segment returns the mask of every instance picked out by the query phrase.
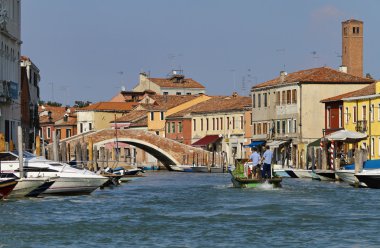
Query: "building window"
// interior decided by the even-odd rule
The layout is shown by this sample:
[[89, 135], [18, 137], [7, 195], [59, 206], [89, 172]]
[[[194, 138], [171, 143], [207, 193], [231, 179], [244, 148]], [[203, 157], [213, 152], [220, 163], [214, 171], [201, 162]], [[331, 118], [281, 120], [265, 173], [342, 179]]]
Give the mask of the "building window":
[[276, 133], [279, 134], [281, 133], [280, 121], [277, 121], [276, 124]]
[[206, 131], [210, 130], [209, 129], [209, 120], [210, 119], [206, 118]]
[[366, 105], [363, 105], [362, 108], [362, 120], [366, 120]]
[[374, 120], [374, 104], [371, 104], [370, 109], [370, 121], [373, 122]]
[[254, 123], [253, 126], [253, 135], [256, 135], [256, 123]]
[[196, 131], [196, 120], [194, 118], [193, 123], [193, 130]]
[[375, 150], [375, 138], [372, 137], [371, 140], [371, 156], [374, 156]]
[[292, 104], [296, 104], [297, 102], [297, 91], [298, 90], [294, 89], [292, 91]]
[[293, 120], [293, 133], [296, 133], [297, 131], [297, 121], [295, 120]]
[[168, 95], [168, 92], [163, 92], [163, 95]]
[[203, 124], [204, 126], [203, 121], [203, 117], [201, 120], [201, 125], [200, 123], [201, 129], [202, 132], [203, 130]]
[[164, 120], [164, 112], [160, 112], [160, 119], [163, 120]]
[[267, 134], [268, 133], [267, 124], [268, 123], [263, 123], [263, 134]]
[[154, 118], [154, 112], [150, 112], [150, 118], [153, 122]]
[[224, 118], [220, 117], [220, 129], [223, 130], [223, 119]]
[[280, 96], [280, 91], [279, 91], [277, 92], [276, 93], [276, 105], [280, 105], [281, 101]]
[[229, 122], [230, 118], [228, 116], [227, 118], [226, 125], [226, 129], [229, 130], [230, 126], [230, 122], [229, 124], [230, 120]]
[[249, 122], [251, 126], [252, 124], [252, 119], [253, 121], [252, 117], [253, 119], [253, 115], [254, 114], [250, 113], [250, 122]]
[[235, 129], [235, 117], [232, 117], [232, 129]]
[[172, 123], [172, 133], [175, 133], [176, 132], [175, 125], [177, 123], [173, 122]]
[[262, 107], [261, 106], [261, 94], [258, 94], [258, 108]]
[[327, 114], [326, 118], [327, 116], [327, 128], [331, 128], [331, 108], [329, 107], [327, 107], [327, 111], [326, 116]]
[[66, 138], [72, 137], [71, 136], [71, 129], [66, 129]]
[[51, 137], [51, 128], [49, 127], [47, 127], [47, 138], [50, 139]]
[[286, 95], [287, 100], [287, 104], [291, 104], [291, 90], [287, 90], [286, 93], [287, 97]]
[[187, 93], [185, 94], [187, 95], [191, 95], [191, 93], [189, 92]]
[[176, 95], [181, 95], [181, 92], [176, 92]]
[[349, 116], [348, 107], [345, 108], [345, 114], [344, 112], [346, 120], [346, 124], [348, 124], [349, 120]]
[[292, 127], [293, 129], [292, 124], [292, 120], [290, 119], [288, 119], [287, 133], [291, 133], [292, 131]]
[[92, 123], [89, 123], [89, 130], [92, 130]]
[[219, 130], [219, 118], [216, 118], [216, 130]]
[[267, 93], [263, 93], [264, 101], [264, 107], [267, 107], [268, 106], [267, 97]]
[[257, 134], [260, 135], [261, 135], [261, 123], [258, 123], [257, 126]]
[[285, 134], [286, 128], [286, 122], [284, 119], [282, 122], [282, 134]]
[[170, 133], [170, 122], [167, 122], [167, 133]]
[[357, 110], [355, 105], [353, 108], [353, 123], [356, 123], [357, 121]]
[[178, 132], [181, 133], [182, 133], [182, 122], [179, 122], [178, 125]]
[[61, 139], [61, 129], [57, 129], [56, 132], [58, 140], [59, 139]]
[[215, 122], [215, 118], [212, 118], [212, 129], [215, 130], [215, 125], [216, 127]]
[[254, 93], [252, 96], [252, 107], [255, 108], [256, 104], [256, 96]]
[[80, 133], [83, 133], [83, 123], [80, 123]]
[[240, 128], [243, 129], [244, 129], [244, 123], [243, 116], [241, 116], [240, 119]]
[[343, 126], [343, 106], [339, 106], [339, 128], [342, 128]]

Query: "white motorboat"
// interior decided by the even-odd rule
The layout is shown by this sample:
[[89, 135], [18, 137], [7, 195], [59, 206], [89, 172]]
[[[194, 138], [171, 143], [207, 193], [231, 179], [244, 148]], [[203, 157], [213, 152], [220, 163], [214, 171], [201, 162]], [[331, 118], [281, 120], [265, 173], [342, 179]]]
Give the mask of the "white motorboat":
[[368, 186], [364, 183], [360, 182], [359, 181], [355, 176], [355, 170], [339, 170], [335, 171], [335, 173], [342, 181], [346, 182], [351, 185], [353, 186], [358, 185], [361, 187], [366, 187]]
[[[57, 177], [54, 183], [43, 193], [46, 194], [88, 194], [104, 184], [109, 179], [87, 170], [74, 168], [67, 164], [48, 160], [42, 157], [37, 157], [27, 152], [23, 152], [24, 158], [24, 172], [27, 178], [48, 177]], [[1, 170], [3, 172], [16, 174], [19, 173], [19, 164], [17, 152], [0, 152]]]
[[358, 178], [359, 181], [366, 184], [368, 188], [375, 188], [379, 189], [380, 187], [380, 169], [372, 169], [370, 170], [363, 170], [362, 172], [354, 174], [356, 178]]
[[[16, 186], [9, 195], [8, 198], [17, 198], [29, 196], [38, 196], [37, 192], [36, 194], [38, 188], [39, 188], [47, 182], [49, 182], [50, 178], [48, 177], [38, 177], [34, 178], [23, 178], [17, 179], [18, 182]], [[47, 189], [46, 187], [45, 190]], [[38, 192], [41, 193], [43, 192]]]
[[[312, 174], [312, 170], [300, 169], [291, 169], [291, 170], [297, 177], [298, 178], [311, 178], [309, 179], [313, 178]], [[287, 169], [286, 171], [288, 173], [289, 173]]]
[[331, 170], [314, 170], [314, 172], [321, 181], [334, 181], [336, 180], [335, 171]]

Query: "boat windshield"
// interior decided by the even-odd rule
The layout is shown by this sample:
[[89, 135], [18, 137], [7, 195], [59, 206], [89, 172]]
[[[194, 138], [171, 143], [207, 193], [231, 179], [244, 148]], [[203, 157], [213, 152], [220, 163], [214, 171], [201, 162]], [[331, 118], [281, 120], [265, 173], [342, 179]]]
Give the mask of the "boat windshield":
[[[29, 152], [25, 151], [23, 151], [23, 158], [32, 158], [37, 157], [35, 155]], [[15, 154], [18, 156], [19, 155], [17, 150], [11, 152]]]

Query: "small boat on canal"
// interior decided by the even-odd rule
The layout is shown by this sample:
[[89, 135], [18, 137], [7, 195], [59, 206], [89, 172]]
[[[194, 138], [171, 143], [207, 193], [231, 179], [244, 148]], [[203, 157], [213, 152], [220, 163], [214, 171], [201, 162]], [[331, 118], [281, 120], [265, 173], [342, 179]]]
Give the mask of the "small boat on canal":
[[253, 177], [251, 178], [247, 177], [244, 173], [244, 166], [242, 165], [238, 165], [234, 170], [230, 171], [231, 176], [231, 180], [232, 182], [234, 187], [239, 188], [256, 188], [264, 184], [270, 184], [274, 187], [281, 187], [282, 178], [280, 177], [274, 177], [266, 179], [264, 178], [257, 178]]

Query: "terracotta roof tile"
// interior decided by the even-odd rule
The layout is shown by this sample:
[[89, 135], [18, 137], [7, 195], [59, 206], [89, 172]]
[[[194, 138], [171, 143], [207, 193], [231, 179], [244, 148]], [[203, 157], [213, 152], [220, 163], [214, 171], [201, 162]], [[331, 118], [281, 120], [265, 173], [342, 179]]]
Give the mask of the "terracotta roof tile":
[[125, 111], [129, 111], [134, 107], [138, 105], [138, 103], [134, 102], [97, 102], [99, 103], [92, 104], [88, 106], [83, 108], [77, 109], [77, 111], [93, 111], [106, 112], [111, 111], [109, 112], [116, 111], [121, 112]]
[[178, 83], [174, 81], [169, 78], [149, 78], [147, 79], [161, 87], [168, 88], [199, 88], [203, 89], [205, 88], [203, 85], [196, 81], [191, 78], [184, 78], [182, 82], [180, 83]]
[[[140, 120], [141, 119], [146, 118], [147, 114], [148, 111], [144, 110], [134, 110], [117, 119], [116, 120], [117, 123], [124, 122], [136, 122]], [[114, 123], [116, 121], [111, 121], [111, 123]]]
[[187, 102], [197, 98], [200, 97], [197, 95], [154, 95], [150, 97], [155, 101], [156, 105], [151, 105], [149, 109], [150, 110], [165, 110], [173, 108]]
[[361, 83], [366, 84], [374, 82], [374, 80], [355, 76], [327, 67], [322, 67], [318, 68], [314, 68], [305, 70], [303, 70], [292, 73], [287, 74], [289, 75], [284, 76], [282, 81], [281, 76], [274, 79], [264, 82], [252, 87], [254, 89], [265, 87], [274, 86], [282, 84], [289, 84], [297, 82], [308, 83]]
[[64, 121], [64, 118], [62, 117], [58, 120], [55, 122], [56, 127], [57, 126], [72, 126], [77, 124], [77, 118], [76, 114], [74, 114], [69, 116], [68, 115], [67, 121]]
[[376, 88], [375, 90], [376, 84], [377, 83], [373, 83], [361, 89], [354, 91], [346, 93], [332, 97], [321, 100], [322, 103], [327, 102], [339, 101], [343, 99], [344, 98], [355, 97], [371, 95], [376, 94]]
[[217, 112], [225, 112], [238, 111], [246, 109], [246, 106], [251, 105], [251, 98], [249, 97], [238, 96], [234, 97], [226, 96], [215, 96], [208, 100], [195, 105], [189, 108], [169, 116], [169, 118], [176, 117], [181, 117], [190, 114], [212, 113]]

